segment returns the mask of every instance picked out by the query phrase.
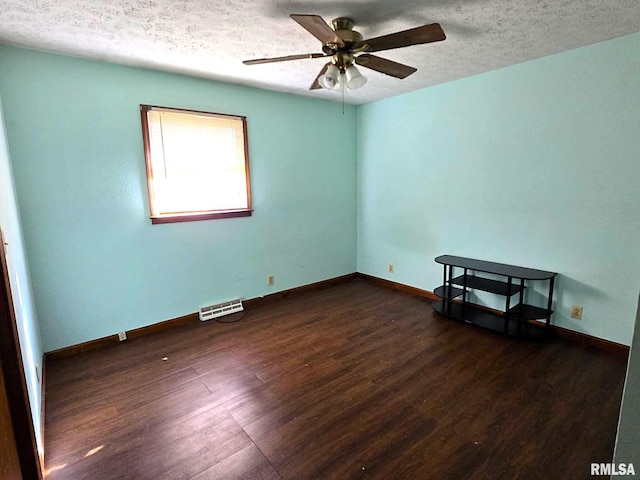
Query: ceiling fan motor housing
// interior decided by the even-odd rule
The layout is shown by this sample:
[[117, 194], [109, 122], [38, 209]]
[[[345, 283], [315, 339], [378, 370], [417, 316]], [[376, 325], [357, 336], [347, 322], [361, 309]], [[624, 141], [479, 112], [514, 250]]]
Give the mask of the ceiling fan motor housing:
[[350, 18], [344, 17], [340, 17], [332, 20], [332, 25], [334, 30], [339, 38], [342, 39], [345, 44], [344, 50], [348, 50], [350, 46], [363, 40], [363, 36], [358, 32], [353, 29], [355, 22]]
[[343, 74], [347, 67], [353, 64], [354, 58], [352, 47], [355, 43], [363, 41], [363, 36], [358, 32], [353, 29], [355, 23], [353, 19], [346, 17], [339, 17], [332, 20], [332, 25], [337, 37], [343, 41], [344, 47], [341, 48], [337, 45], [330, 44], [323, 46], [323, 50], [327, 55], [332, 54], [332, 63], [338, 67]]

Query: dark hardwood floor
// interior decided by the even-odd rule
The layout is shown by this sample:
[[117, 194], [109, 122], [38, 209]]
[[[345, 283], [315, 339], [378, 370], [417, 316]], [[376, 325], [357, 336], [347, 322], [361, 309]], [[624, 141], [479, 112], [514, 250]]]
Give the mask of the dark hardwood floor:
[[435, 315], [427, 299], [379, 286], [363, 279], [354, 279], [338, 285], [281, 298], [271, 298], [249, 308], [238, 323], [199, 322], [47, 364], [46, 415], [46, 464], [49, 480], [68, 479], [194, 479], [313, 480], [336, 479], [565, 480], [589, 478], [590, 462], [611, 462], [626, 360], [590, 347], [555, 338], [545, 344], [520, 342]]

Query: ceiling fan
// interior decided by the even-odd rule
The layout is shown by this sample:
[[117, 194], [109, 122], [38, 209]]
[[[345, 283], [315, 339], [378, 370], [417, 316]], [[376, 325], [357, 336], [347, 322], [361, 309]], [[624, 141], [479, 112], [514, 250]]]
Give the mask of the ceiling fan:
[[418, 69], [373, 55], [369, 53], [421, 44], [443, 41], [446, 37], [440, 25], [435, 23], [365, 40], [361, 34], [353, 29], [355, 23], [351, 18], [341, 17], [332, 20], [332, 29], [319, 15], [308, 15], [290, 14], [291, 18], [322, 42], [322, 53], [315, 53], [292, 55], [281, 57], [246, 60], [243, 64], [250, 65], [314, 58], [330, 57], [330, 61], [324, 65], [312, 84], [310, 90], [323, 88], [330, 89], [339, 89], [345, 86], [350, 89], [360, 88], [368, 80], [355, 68], [356, 64], [402, 80], [413, 73]]

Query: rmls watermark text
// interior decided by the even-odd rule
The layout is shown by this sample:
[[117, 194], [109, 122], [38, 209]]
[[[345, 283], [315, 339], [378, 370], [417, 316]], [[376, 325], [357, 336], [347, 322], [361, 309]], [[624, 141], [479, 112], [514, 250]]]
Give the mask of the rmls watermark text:
[[635, 469], [633, 463], [591, 463], [591, 475], [600, 475], [604, 476], [619, 475], [623, 476], [627, 475], [631, 475], [635, 476]]

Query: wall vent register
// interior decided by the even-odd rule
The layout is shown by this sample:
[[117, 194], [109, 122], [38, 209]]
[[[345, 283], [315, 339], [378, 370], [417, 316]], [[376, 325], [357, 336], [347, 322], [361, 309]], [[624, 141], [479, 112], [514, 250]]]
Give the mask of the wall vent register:
[[243, 306], [240, 298], [200, 308], [199, 311], [199, 318], [201, 321], [205, 321], [243, 311]]

